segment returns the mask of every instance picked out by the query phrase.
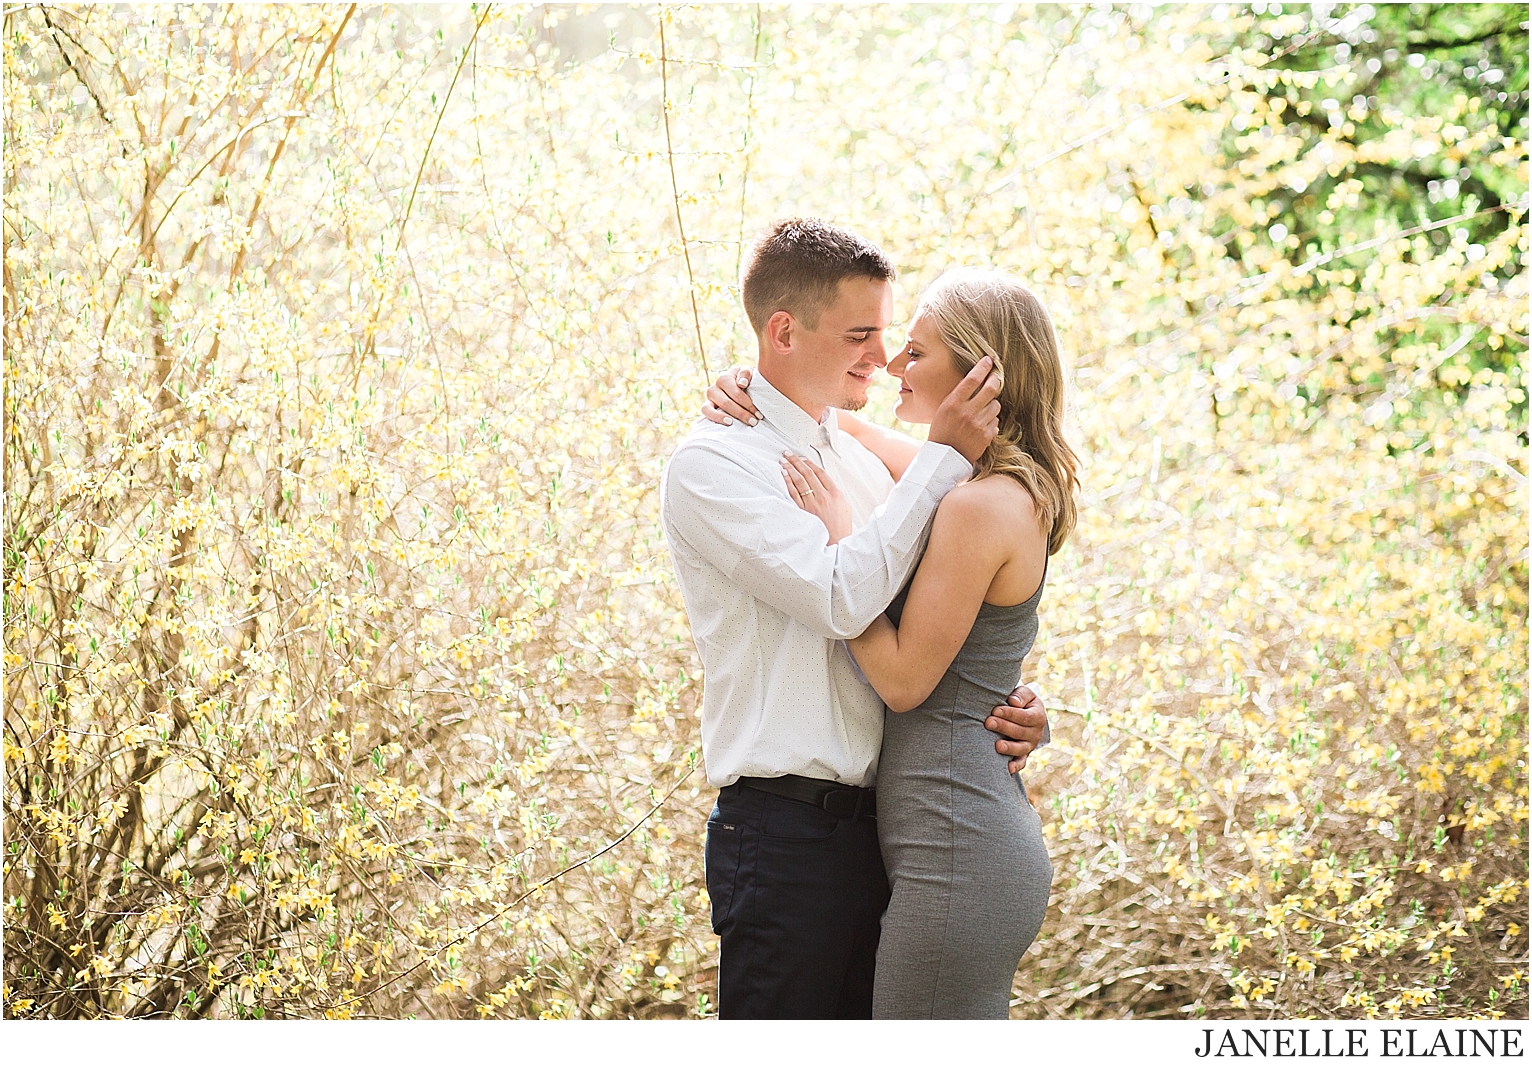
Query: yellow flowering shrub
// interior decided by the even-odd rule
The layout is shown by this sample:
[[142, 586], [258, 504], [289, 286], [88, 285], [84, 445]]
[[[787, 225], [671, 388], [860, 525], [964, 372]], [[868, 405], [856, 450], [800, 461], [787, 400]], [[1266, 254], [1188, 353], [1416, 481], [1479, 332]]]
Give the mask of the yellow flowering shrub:
[[657, 523], [657, 480], [712, 374], [753, 351], [735, 289], [742, 242], [771, 217], [822, 214], [877, 239], [902, 267], [901, 308], [947, 264], [988, 262], [1029, 278], [1052, 308], [1071, 361], [1085, 484], [1080, 532], [1052, 565], [1034, 662], [1057, 738], [1026, 771], [1055, 863], [1054, 906], [1016, 982], [1018, 1016], [1489, 1016], [1526, 1010], [1527, 619], [1525, 195], [1486, 244], [1424, 228], [1364, 233], [1310, 262], [1238, 236], [1264, 223], [1276, 190], [1427, 151], [1487, 160], [1526, 188], [1525, 144], [1491, 136], [1473, 114], [1393, 116], [1401, 136], [1309, 146], [1268, 101], [1311, 77], [1226, 44], [1256, 18], [1244, 9], [476, 7], [438, 10], [354, 7], [23, 7], [5, 14], [5, 1012], [6, 1016], [707, 1017], [717, 965], [700, 851], [710, 793], [699, 764], [700, 671]]

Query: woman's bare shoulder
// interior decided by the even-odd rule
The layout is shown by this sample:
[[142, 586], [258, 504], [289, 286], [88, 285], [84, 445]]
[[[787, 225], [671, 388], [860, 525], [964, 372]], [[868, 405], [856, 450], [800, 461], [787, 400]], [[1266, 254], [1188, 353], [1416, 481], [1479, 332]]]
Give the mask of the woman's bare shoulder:
[[1017, 522], [1036, 523], [1035, 503], [1029, 491], [1014, 478], [1003, 475], [992, 475], [965, 482], [948, 492], [940, 504], [939, 513], [947, 513], [964, 521], [993, 522], [1009, 526]]
[[951, 544], [953, 550], [970, 557], [976, 563], [983, 559], [992, 560], [997, 567], [1014, 561], [1030, 559], [1046, 546], [1046, 533], [1042, 530], [1031, 494], [1016, 479], [1003, 475], [994, 475], [966, 482], [950, 491], [939, 506], [932, 536], [932, 547]]

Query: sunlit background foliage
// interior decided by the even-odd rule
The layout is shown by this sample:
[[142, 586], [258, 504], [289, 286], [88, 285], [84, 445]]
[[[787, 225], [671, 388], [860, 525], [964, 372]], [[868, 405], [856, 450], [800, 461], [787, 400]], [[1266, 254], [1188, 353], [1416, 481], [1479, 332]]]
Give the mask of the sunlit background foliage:
[[708, 1016], [716, 967], [700, 851], [710, 794], [698, 764], [699, 669], [656, 520], [656, 481], [712, 374], [753, 351], [735, 290], [742, 241], [774, 216], [821, 214], [876, 239], [902, 268], [899, 313], [948, 264], [993, 264], [1029, 279], [1053, 309], [1070, 362], [1085, 488], [1081, 529], [1053, 564], [1033, 663], [1057, 737], [1027, 771], [1056, 867], [1052, 907], [1015, 983], [1016, 1017], [1490, 1017], [1527, 1011], [1527, 42], [1524, 6], [1245, 6], [752, 7], [19, 6], [5, 9], [4, 1009], [7, 1016]]

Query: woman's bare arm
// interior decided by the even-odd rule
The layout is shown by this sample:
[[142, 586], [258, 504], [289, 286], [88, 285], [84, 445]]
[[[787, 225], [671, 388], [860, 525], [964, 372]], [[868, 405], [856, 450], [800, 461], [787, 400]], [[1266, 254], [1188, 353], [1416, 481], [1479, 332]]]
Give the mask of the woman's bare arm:
[[839, 428], [853, 437], [882, 462], [896, 481], [900, 479], [920, 449], [920, 442], [894, 430], [868, 422], [847, 411], [837, 411], [836, 417]]
[[885, 703], [896, 712], [906, 711], [922, 703], [936, 686], [962, 646], [997, 574], [1015, 554], [1042, 555], [1047, 547], [1034, 521], [1017, 523], [1016, 507], [1003, 497], [1007, 488], [985, 482], [969, 482], [949, 492], [938, 509], [928, 547], [912, 582], [898, 628], [884, 615], [862, 634], [848, 642], [861, 669]]

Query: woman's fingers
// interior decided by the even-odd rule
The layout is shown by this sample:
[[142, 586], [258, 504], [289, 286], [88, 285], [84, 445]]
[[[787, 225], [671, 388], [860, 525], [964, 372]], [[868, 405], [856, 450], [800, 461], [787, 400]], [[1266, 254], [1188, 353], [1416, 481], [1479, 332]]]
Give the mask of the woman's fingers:
[[[716, 383], [707, 389], [706, 396], [708, 403], [723, 418], [723, 424], [731, 424], [732, 419], [737, 419], [748, 424], [754, 424], [756, 417], [753, 410], [742, 405], [730, 396], [726, 390]], [[715, 421], [721, 420], [712, 416], [705, 406], [704, 415]]]
[[819, 493], [827, 493], [826, 483], [829, 479], [820, 468], [802, 457], [795, 455], [787, 455], [787, 461], [806, 483], [809, 490]]
[[811, 459], [789, 452], [786, 456], [806, 475], [810, 475], [827, 489], [835, 489], [835, 484], [820, 465]]
[[797, 489], [794, 500], [800, 508], [820, 519], [829, 534], [828, 543], [835, 544], [852, 532], [852, 511], [848, 500], [822, 468], [804, 457], [786, 450], [781, 461], [784, 477], [788, 479], [790, 489]]
[[715, 386], [710, 386], [705, 394], [706, 398], [702, 410], [703, 417], [718, 424], [727, 425], [733, 425], [733, 418], [719, 406], [727, 401], [723, 393]]
[[812, 495], [812, 487], [802, 472], [785, 460], [782, 464], [783, 474], [795, 501], [800, 506], [804, 506], [804, 497]]
[[721, 374], [707, 390], [707, 399], [725, 415], [753, 425], [759, 420], [759, 413], [746, 391], [751, 380], [751, 371], [747, 368], [734, 368]]
[[790, 496], [795, 504], [801, 508], [803, 505], [802, 495], [797, 487], [784, 471], [784, 476]]
[[[834, 482], [824, 470], [810, 460], [790, 452], [785, 452], [782, 461], [782, 470], [794, 500], [800, 507], [820, 516], [832, 531], [832, 537], [842, 518], [849, 524], [850, 514], [843, 497]], [[849, 525], [840, 535], [850, 532]]]
[[788, 458], [795, 463], [811, 482], [811, 486], [817, 490], [825, 490], [831, 492], [838, 491], [838, 487], [825, 470], [805, 457], [789, 454]]

